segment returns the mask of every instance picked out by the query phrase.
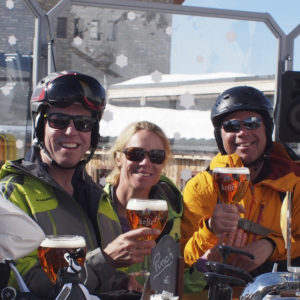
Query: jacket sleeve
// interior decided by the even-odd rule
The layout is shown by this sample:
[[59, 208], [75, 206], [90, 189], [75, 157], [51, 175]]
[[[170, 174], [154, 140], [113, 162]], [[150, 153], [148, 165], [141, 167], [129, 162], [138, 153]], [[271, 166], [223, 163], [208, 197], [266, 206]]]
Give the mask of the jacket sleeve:
[[[300, 201], [300, 182], [295, 185], [292, 201], [292, 208], [291, 227], [293, 240], [291, 244], [291, 257], [292, 259], [300, 257]], [[276, 245], [275, 249], [270, 258], [270, 260], [286, 260], [286, 254], [285, 243], [281, 233], [278, 237], [278, 233], [273, 235], [271, 234], [268, 236], [274, 241]]]
[[[17, 260], [17, 264], [16, 266], [20, 274], [31, 292], [38, 296], [49, 296], [52, 291], [54, 292], [54, 285], [50, 281], [40, 265], [37, 255], [37, 251], [36, 250], [31, 253]], [[10, 201], [22, 209], [28, 215], [33, 218], [29, 207], [26, 200], [26, 197], [22, 191], [23, 180], [22, 176], [17, 177], [13, 177], [14, 175], [8, 176], [2, 179], [0, 183], [0, 192], [2, 196]], [[15, 276], [10, 276], [9, 281], [9, 285], [17, 288], [18, 286]]]
[[[99, 248], [97, 248], [87, 254], [85, 266], [82, 270], [83, 278], [90, 292], [92, 293], [96, 290], [104, 291], [118, 287], [124, 282], [126, 275], [122, 272], [115, 272], [103, 256]], [[50, 293], [55, 291], [54, 286], [50, 281], [40, 265], [37, 255], [37, 250], [16, 261], [17, 263], [17, 268], [31, 292], [40, 297], [47, 297]], [[23, 190], [23, 182], [19, 180], [15, 180], [14, 183], [10, 183], [9, 176], [0, 182], [0, 193], [6, 198], [18, 206], [30, 216], [33, 218], [30, 208], [26, 199], [26, 194]], [[17, 288], [17, 284], [14, 276], [11, 276], [9, 284]]]
[[209, 249], [217, 244], [217, 237], [206, 227], [205, 220], [211, 217], [217, 200], [217, 196], [213, 190], [213, 185], [211, 176], [207, 171], [202, 173], [198, 174], [187, 183], [183, 192], [183, 199], [184, 205], [183, 216], [181, 226], [181, 250], [184, 256], [185, 262], [190, 266]]
[[127, 281], [127, 276], [124, 272], [116, 270], [107, 262], [100, 248], [97, 248], [87, 253], [85, 265], [84, 283], [86, 287], [87, 287], [89, 291], [99, 291], [104, 292], [116, 289], [126, 289]]
[[26, 213], [9, 201], [0, 195], [0, 234], [1, 238], [0, 249], [0, 259], [10, 258], [15, 260], [25, 256], [37, 248], [45, 237], [44, 233], [37, 223], [32, 220]]
[[[88, 289], [91, 294], [97, 294], [97, 292], [104, 292], [116, 289], [124, 289], [127, 282], [127, 277], [124, 272], [114, 270], [104, 258], [99, 248], [87, 253], [85, 264], [81, 274], [81, 280]], [[56, 288], [55, 287], [48, 278], [46, 274], [42, 269], [40, 265], [36, 260], [36, 251], [30, 255], [18, 260], [18, 268], [21, 273], [24, 266], [30, 266], [29, 270], [23, 275], [23, 277], [30, 291], [37, 296], [42, 297], [55, 297]]]

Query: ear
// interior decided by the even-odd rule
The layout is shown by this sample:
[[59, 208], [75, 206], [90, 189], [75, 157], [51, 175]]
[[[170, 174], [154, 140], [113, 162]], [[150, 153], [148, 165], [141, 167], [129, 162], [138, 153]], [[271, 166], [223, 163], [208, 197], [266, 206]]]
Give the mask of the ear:
[[121, 152], [117, 152], [115, 158], [116, 165], [120, 168], [121, 166]]

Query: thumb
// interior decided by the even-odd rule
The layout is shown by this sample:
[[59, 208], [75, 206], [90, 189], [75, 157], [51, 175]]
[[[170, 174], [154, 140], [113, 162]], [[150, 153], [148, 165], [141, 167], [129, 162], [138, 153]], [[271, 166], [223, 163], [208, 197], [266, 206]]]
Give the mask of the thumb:
[[239, 213], [245, 213], [246, 211], [244, 207], [242, 206], [244, 205], [238, 204], [237, 205], [237, 206]]

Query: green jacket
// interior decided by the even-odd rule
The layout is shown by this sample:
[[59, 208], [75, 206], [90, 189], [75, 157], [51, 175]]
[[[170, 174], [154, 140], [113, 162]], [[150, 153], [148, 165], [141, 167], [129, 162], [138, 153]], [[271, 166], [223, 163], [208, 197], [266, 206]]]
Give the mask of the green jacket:
[[[106, 291], [119, 288], [119, 283], [123, 281], [126, 277], [125, 272], [116, 272], [105, 259], [99, 246], [99, 223], [97, 223], [97, 215], [99, 210], [100, 200], [102, 193], [100, 186], [94, 183], [90, 176], [86, 173], [84, 164], [78, 167], [73, 177], [72, 182], [76, 199], [64, 191], [48, 174], [44, 165], [39, 160], [36, 154], [35, 158], [13, 161], [7, 161], [0, 171], [0, 193], [6, 198], [18, 206], [34, 219], [40, 226], [46, 235], [59, 234], [75, 234], [84, 236], [87, 244], [88, 251], [85, 266], [82, 271], [82, 277], [91, 293], [97, 290]], [[37, 251], [36, 251], [17, 261], [17, 268], [31, 291], [35, 294], [44, 297], [50, 296], [54, 290], [53, 285], [42, 270], [37, 257]], [[10, 285], [17, 286], [13, 276]], [[34, 148], [31, 153], [35, 153]]]
[[[163, 231], [156, 241], [158, 242], [161, 237], [167, 234], [174, 238], [175, 241], [179, 242], [181, 236], [180, 227], [183, 210], [182, 194], [180, 190], [176, 187], [172, 181], [165, 176], [161, 176], [159, 182], [151, 189], [149, 198], [156, 199], [164, 199], [168, 201], [168, 221]], [[113, 202], [113, 186], [107, 183], [104, 188], [104, 191], [101, 198], [99, 219], [100, 225], [101, 247], [104, 248], [113, 240], [118, 236], [123, 233], [119, 219], [114, 208], [115, 206]], [[184, 276], [184, 289], [186, 293], [197, 291], [201, 291], [206, 284], [201, 273], [192, 268], [186, 268]], [[137, 264], [126, 268], [122, 268], [123, 271], [128, 272], [132, 272], [137, 271], [140, 266]]]
[[[179, 242], [180, 236], [180, 222], [182, 214], [182, 197], [181, 193], [170, 179], [162, 175], [159, 181], [151, 190], [149, 197], [153, 199], [164, 199], [168, 201], [168, 221], [162, 233], [158, 239], [164, 235], [168, 234]], [[115, 210], [112, 196], [113, 192], [113, 186], [107, 183], [104, 188], [104, 192], [100, 204], [100, 211], [99, 215], [101, 243], [101, 247], [104, 248], [118, 236], [123, 233], [120, 222]], [[130, 272], [137, 269], [137, 265], [129, 267]]]

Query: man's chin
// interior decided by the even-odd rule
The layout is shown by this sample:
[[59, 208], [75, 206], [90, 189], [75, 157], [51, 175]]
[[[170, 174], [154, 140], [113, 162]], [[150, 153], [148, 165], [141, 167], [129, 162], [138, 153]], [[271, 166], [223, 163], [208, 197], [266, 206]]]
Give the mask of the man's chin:
[[240, 157], [243, 163], [243, 165], [247, 166], [249, 164], [254, 160], [252, 159], [247, 156], [240, 155]]
[[63, 168], [69, 169], [74, 168], [77, 166], [78, 162], [74, 161], [74, 162], [67, 161], [69, 162], [63, 161], [56, 161], [57, 164]]

